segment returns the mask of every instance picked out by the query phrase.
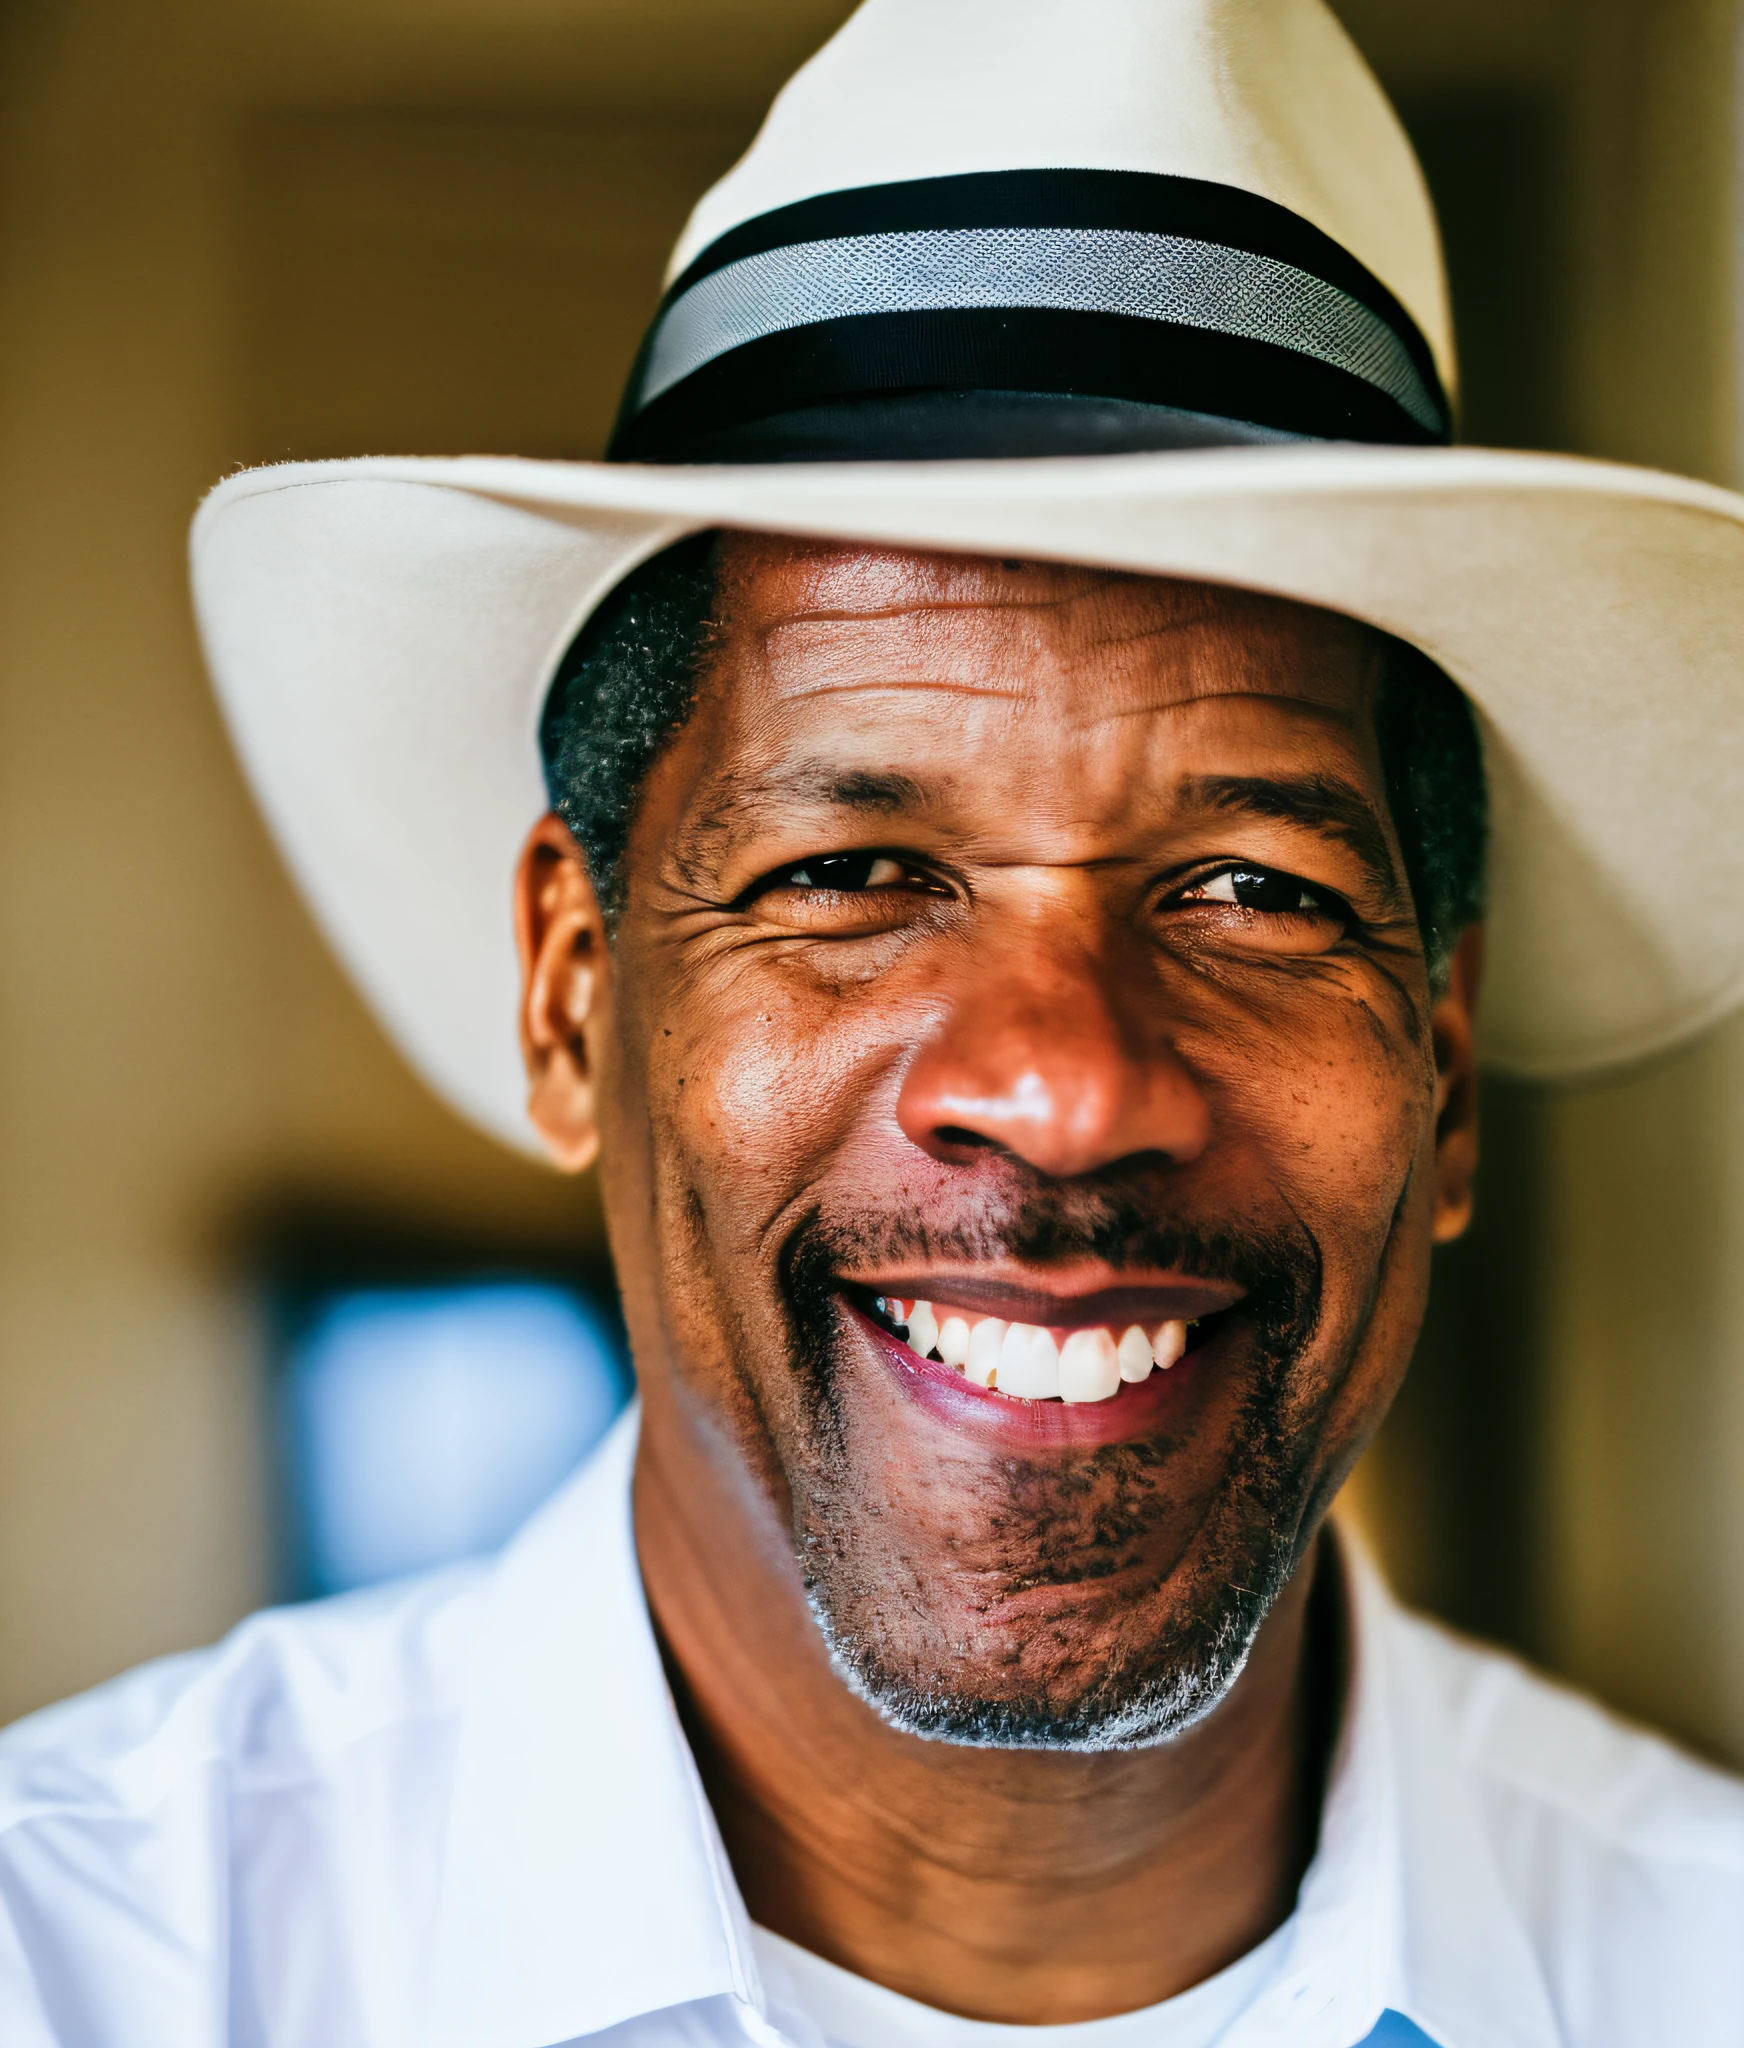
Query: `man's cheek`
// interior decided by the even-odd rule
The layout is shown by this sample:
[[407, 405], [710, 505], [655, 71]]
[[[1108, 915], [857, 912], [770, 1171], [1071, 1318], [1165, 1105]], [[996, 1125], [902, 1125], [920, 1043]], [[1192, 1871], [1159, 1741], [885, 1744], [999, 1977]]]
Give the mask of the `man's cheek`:
[[1258, 1063], [1233, 1078], [1225, 1093], [1232, 1120], [1253, 1130], [1273, 1173], [1303, 1201], [1365, 1237], [1371, 1228], [1384, 1232], [1432, 1125], [1433, 1083], [1425, 1061], [1415, 1044], [1378, 1044], [1368, 1033], [1327, 1034], [1315, 1045], [1312, 1059]]
[[667, 1084], [667, 1103], [701, 1172], [785, 1198], [819, 1172], [893, 1071], [901, 1049], [856, 1027], [845, 1006], [771, 998], [731, 1011], [709, 1001], [705, 993], [694, 1007], [703, 1014]]

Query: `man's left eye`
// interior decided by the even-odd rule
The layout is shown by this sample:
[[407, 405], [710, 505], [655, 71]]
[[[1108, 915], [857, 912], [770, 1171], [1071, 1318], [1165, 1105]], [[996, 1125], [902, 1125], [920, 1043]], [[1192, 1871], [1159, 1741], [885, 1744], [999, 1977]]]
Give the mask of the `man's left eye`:
[[1340, 897], [1297, 876], [1277, 871], [1233, 865], [1183, 889], [1176, 901], [1186, 903], [1223, 903], [1273, 916], [1329, 918], [1348, 923], [1351, 913]]
[[852, 852], [811, 858], [773, 877], [774, 887], [854, 894], [917, 885], [919, 878], [902, 862], [877, 852]]

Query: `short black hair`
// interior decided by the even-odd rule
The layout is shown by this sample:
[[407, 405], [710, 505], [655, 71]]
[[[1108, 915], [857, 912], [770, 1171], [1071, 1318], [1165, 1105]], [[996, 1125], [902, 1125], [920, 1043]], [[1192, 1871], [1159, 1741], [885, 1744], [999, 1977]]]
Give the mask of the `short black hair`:
[[[624, 853], [646, 774], [690, 713], [714, 634], [721, 535], [710, 531], [690, 537], [651, 557], [615, 588], [580, 630], [560, 665], [542, 715], [541, 742], [549, 800], [584, 852], [609, 923], [616, 923], [625, 895]], [[1404, 641], [1381, 635], [1381, 667], [1374, 714], [1386, 796], [1401, 847], [1433, 985], [1441, 987], [1459, 935], [1484, 914], [1488, 842], [1488, 799], [1481, 742], [1471, 705], [1461, 690], [1429, 657]]]
[[721, 534], [706, 531], [678, 542], [641, 564], [600, 603], [566, 651], [546, 700], [541, 722], [541, 749], [549, 802], [584, 852], [609, 925], [614, 923], [625, 901], [624, 851], [644, 782], [662, 748], [684, 723], [694, 703], [713, 625]]
[[1425, 653], [1401, 639], [1381, 635], [1382, 667], [1376, 693], [1374, 718], [1386, 797], [1407, 873], [1432, 987], [1442, 990], [1459, 937], [1486, 914], [1490, 803], [1481, 738], [1471, 702], [1455, 682]]

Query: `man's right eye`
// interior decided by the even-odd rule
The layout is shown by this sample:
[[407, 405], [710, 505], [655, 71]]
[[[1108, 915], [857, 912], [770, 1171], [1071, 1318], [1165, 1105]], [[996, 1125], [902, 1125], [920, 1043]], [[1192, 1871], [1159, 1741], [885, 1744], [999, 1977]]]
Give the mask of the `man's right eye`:
[[857, 850], [812, 856], [769, 872], [739, 899], [739, 910], [752, 910], [779, 925], [826, 935], [849, 936], [909, 923], [929, 899], [951, 894], [936, 876], [907, 858], [877, 850]]
[[875, 852], [852, 852], [815, 857], [771, 877], [764, 886], [852, 894], [915, 886], [920, 879], [913, 870], [887, 855]]

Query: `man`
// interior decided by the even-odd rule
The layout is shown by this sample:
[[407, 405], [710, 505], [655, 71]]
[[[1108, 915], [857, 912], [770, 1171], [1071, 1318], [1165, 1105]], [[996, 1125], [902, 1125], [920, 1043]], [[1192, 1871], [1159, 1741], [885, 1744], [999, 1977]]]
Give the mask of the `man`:
[[498, 1563], [281, 1616], [21, 1726], [0, 1750], [0, 2007], [7, 2043], [548, 2044], [1010, 2042], [1013, 2025], [1083, 2044], [1721, 2044], [1744, 2031], [1744, 1792], [1497, 1658], [1403, 1616], [1326, 1512], [1405, 1372], [1437, 1242], [1464, 1227], [1475, 1165], [1474, 1014], [1493, 805], [1492, 1056], [1538, 1072], [1587, 1069], [1696, 1029], [1739, 984], [1743, 890], [1716, 727], [1735, 712], [1744, 503], [1664, 478], [1443, 450], [1452, 366], [1431, 219], [1385, 102], [1318, 1], [874, 0], [785, 94], [747, 161], [699, 208], [626, 402], [614, 467], [496, 462], [325, 465], [234, 479], [201, 513], [194, 570], [207, 646], [246, 761], [306, 889], [392, 1029], [457, 1106], [574, 1172], [597, 1158], [642, 1390], [639, 1410]]

